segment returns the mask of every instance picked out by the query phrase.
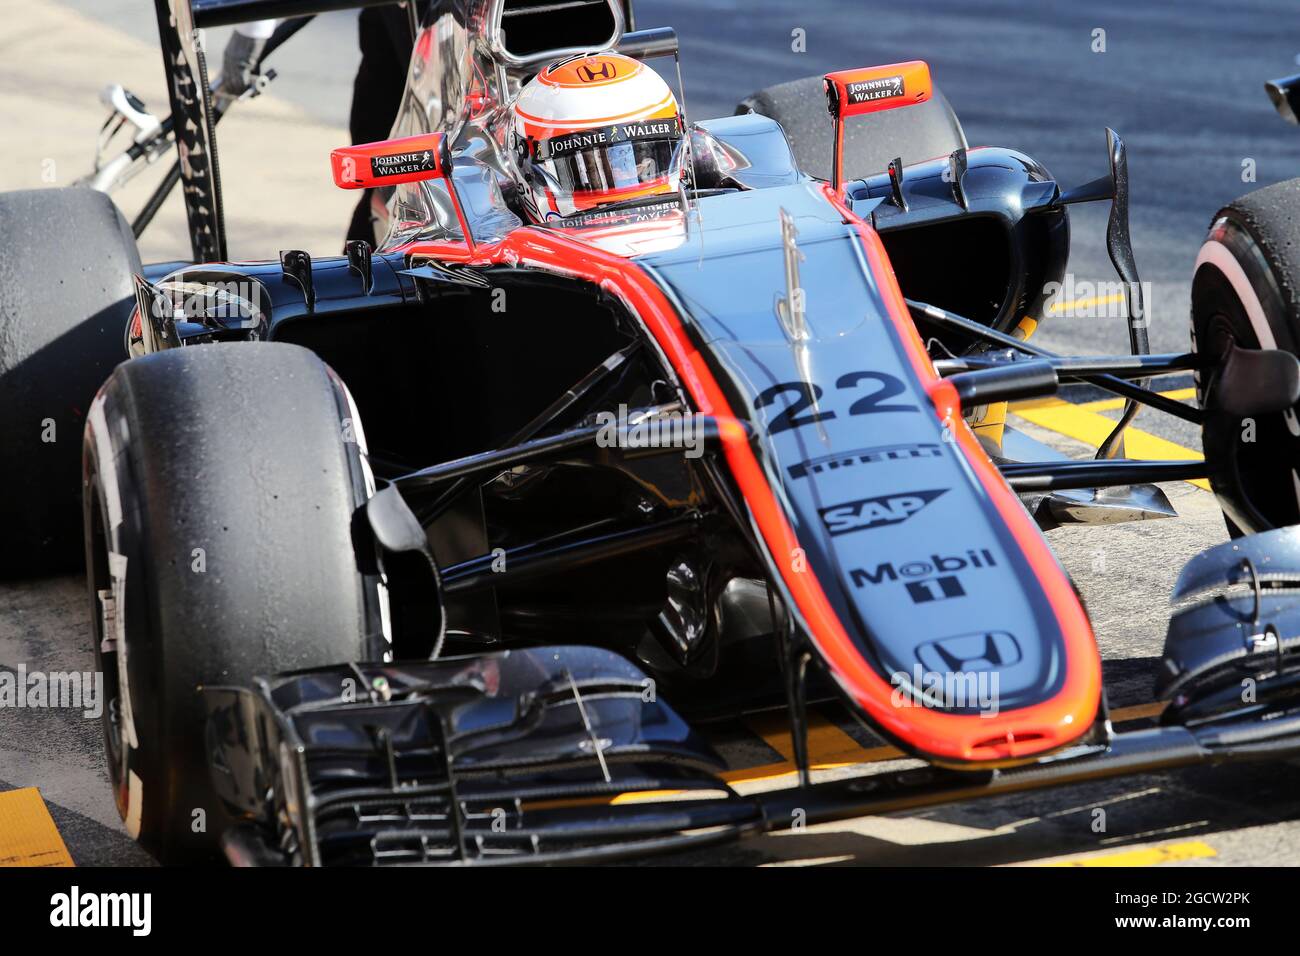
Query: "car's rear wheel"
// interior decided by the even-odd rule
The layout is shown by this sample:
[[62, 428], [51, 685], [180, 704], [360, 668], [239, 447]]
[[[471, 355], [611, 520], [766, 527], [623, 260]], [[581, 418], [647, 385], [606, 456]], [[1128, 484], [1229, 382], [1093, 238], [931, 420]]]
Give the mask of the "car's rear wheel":
[[[894, 158], [901, 157], [906, 165], [949, 154], [954, 150], [967, 145], [963, 130], [948, 101], [935, 84], [930, 101], [903, 109], [881, 111], [846, 121], [844, 136], [844, 178], [850, 181], [883, 172]], [[822, 76], [811, 76], [765, 88], [749, 96], [738, 105], [736, 113], [756, 112], [777, 121], [785, 132], [801, 170], [815, 178], [830, 179], [833, 150], [833, 137]]]
[[[1221, 356], [1229, 344], [1245, 349], [1276, 348], [1300, 355], [1300, 178], [1250, 192], [1218, 212], [1197, 258], [1192, 286], [1192, 343], [1195, 350], [1206, 356]], [[1243, 420], [1220, 414], [1209, 414], [1202, 431], [1205, 453], [1216, 469], [1212, 481], [1232, 534], [1250, 533], [1300, 523], [1300, 410], [1295, 408]], [[1214, 407], [1219, 381], [1212, 366], [1197, 375], [1198, 394], [1204, 406]]]
[[111, 200], [100, 191], [64, 188], [0, 193], [0, 437], [0, 528], [4, 528], [0, 552], [0, 575], [30, 575], [74, 568], [81, 561], [80, 494], [80, 436], [92, 397], [116, 364], [126, 358], [125, 333], [134, 301], [132, 275], [142, 269], [133, 233]]
[[352, 539], [353, 514], [369, 495], [360, 427], [342, 383], [314, 354], [292, 345], [230, 343], [188, 347], [132, 360], [116, 368], [91, 405], [84, 440], [85, 540], [96, 665], [107, 681], [104, 724], [109, 771], [119, 810], [131, 834], [164, 863], [213, 859], [229, 816], [214, 794], [206, 756], [203, 685], [247, 685], [254, 676], [375, 657], [384, 650], [378, 582], [360, 570]]

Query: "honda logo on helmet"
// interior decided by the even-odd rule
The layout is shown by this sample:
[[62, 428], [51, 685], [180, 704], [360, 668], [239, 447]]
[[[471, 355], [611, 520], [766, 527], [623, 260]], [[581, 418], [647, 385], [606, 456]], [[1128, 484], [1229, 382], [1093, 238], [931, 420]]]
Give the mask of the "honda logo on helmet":
[[613, 80], [616, 75], [616, 67], [611, 61], [593, 61], [595, 65], [587, 64], [580, 65], [576, 71], [579, 78], [584, 82], [594, 82], [602, 80]]

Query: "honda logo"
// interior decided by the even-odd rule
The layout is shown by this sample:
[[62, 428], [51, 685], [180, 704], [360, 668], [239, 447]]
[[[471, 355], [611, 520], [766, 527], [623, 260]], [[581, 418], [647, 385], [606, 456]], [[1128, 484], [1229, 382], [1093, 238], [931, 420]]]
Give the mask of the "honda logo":
[[576, 72], [581, 80], [588, 83], [603, 80], [613, 80], [616, 75], [616, 68], [612, 62], [604, 61], [596, 61], [594, 66], [587, 64], [580, 65]]
[[1021, 651], [1014, 637], [1006, 631], [990, 631], [958, 635], [923, 644], [916, 649], [918, 658], [927, 671], [938, 673], [964, 673], [996, 670], [1018, 663], [1021, 658]]

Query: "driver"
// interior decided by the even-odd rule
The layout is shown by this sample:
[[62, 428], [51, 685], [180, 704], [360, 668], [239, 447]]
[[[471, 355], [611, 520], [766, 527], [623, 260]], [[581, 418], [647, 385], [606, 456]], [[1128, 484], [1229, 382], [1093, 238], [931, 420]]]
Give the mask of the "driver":
[[678, 191], [682, 177], [683, 129], [675, 97], [663, 78], [639, 61], [616, 53], [575, 56], [550, 65], [523, 87], [513, 104], [509, 143], [520, 178], [520, 198], [530, 218], [538, 223], [613, 204], [633, 202]]

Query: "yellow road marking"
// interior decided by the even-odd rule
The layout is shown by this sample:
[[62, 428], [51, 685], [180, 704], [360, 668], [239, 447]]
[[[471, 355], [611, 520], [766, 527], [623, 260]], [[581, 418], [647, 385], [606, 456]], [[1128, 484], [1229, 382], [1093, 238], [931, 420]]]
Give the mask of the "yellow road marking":
[[1042, 864], [1047, 867], [1132, 867], [1153, 866], [1171, 862], [1202, 858], [1216, 857], [1217, 853], [1212, 847], [1201, 841], [1182, 842], [1095, 855], [1050, 863]]
[[1102, 296], [1096, 296], [1081, 298], [1066, 302], [1057, 302], [1050, 305], [1047, 310], [1048, 314], [1058, 314], [1080, 308], [1085, 308], [1102, 304], [1110, 304], [1124, 301], [1125, 295], [1121, 292]]
[[0, 793], [0, 866], [70, 867], [74, 864], [37, 788], [25, 788]]
[[[1069, 406], [1094, 411], [1117, 410], [1123, 407], [1125, 399], [1121, 397], [1111, 398], [1079, 403], [1072, 403], [1059, 398], [1050, 397], [1038, 399], [1030, 399], [1015, 403], [1009, 409], [1016, 414], [1020, 408], [1035, 409]], [[1180, 402], [1195, 398], [1196, 391], [1194, 387], [1157, 392], [1163, 396]]]
[[[1094, 411], [1119, 410], [1124, 406], [1125, 398], [1117, 397], [1112, 399], [1106, 399], [1083, 403], [1079, 403], [1076, 407]], [[1161, 395], [1178, 401], [1185, 401], [1195, 398], [1196, 392], [1194, 386], [1182, 389], [1160, 392]]]
[[[1056, 399], [1027, 402], [1012, 407], [1012, 413], [1040, 426], [1096, 447], [1100, 445], [1114, 428], [1115, 422], [1085, 407]], [[1126, 450], [1129, 458], [1143, 460], [1163, 460], [1202, 461], [1203, 456], [1185, 447], [1130, 426], [1126, 432]], [[1208, 480], [1194, 479], [1189, 483], [1210, 491]]]
[[[808, 747], [809, 761], [822, 763], [835, 762], [848, 758], [857, 758], [866, 750], [833, 722], [816, 713], [810, 713], [808, 723]], [[747, 726], [788, 762], [792, 762], [794, 757], [790, 723], [784, 711], [754, 716], [746, 722]]]
[[1019, 401], [1009, 406], [1009, 413], [1018, 415], [1024, 410], [1033, 410], [1055, 408], [1070, 404], [1058, 398], [1041, 398], [1039, 399], [1030, 399]]
[[[810, 771], [821, 771], [841, 769], [870, 763], [907, 758], [907, 754], [891, 746], [882, 746], [875, 748], [859, 748], [856, 754], [851, 757], [845, 754], [845, 759], [827, 761], [810, 758]], [[719, 775], [728, 784], [743, 784], [765, 782], [788, 776], [792, 777], [798, 772], [792, 759], [780, 762], [730, 770]]]
[[1111, 722], [1118, 723], [1159, 716], [1168, 706], [1168, 701], [1155, 701], [1150, 703], [1114, 709], [1110, 711]]
[[618, 794], [609, 799], [608, 804], [613, 805], [618, 805], [645, 802], [652, 802], [677, 796], [686, 793], [686, 791], [669, 789], [671, 790], [641, 791]]
[[1037, 320], [1028, 315], [1024, 315], [1013, 333], [1014, 337], [1026, 342], [1033, 334], [1036, 330], [1039, 324]]

